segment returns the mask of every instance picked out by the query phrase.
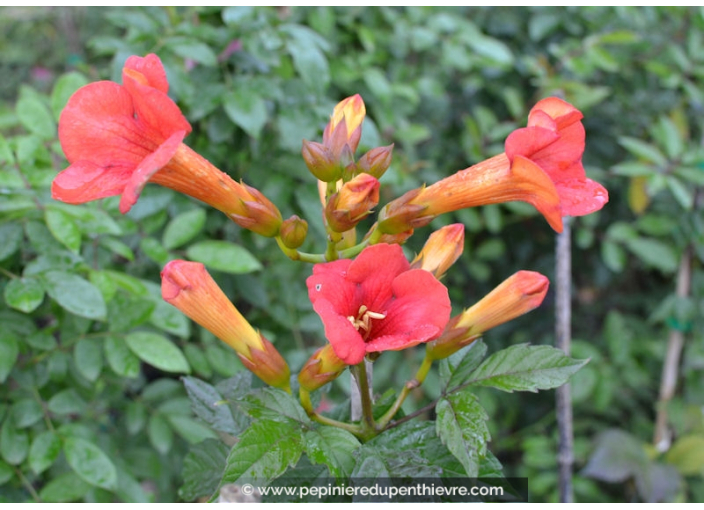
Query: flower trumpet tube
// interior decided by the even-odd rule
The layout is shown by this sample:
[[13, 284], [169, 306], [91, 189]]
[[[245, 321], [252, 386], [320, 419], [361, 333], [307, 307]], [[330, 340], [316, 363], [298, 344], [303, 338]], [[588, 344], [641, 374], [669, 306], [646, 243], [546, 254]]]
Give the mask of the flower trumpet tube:
[[329, 344], [317, 350], [306, 363], [299, 374], [298, 379], [301, 387], [310, 392], [314, 391], [337, 378], [348, 366], [345, 362], [339, 359], [335, 354], [332, 346]]
[[487, 330], [509, 321], [534, 309], [541, 304], [548, 290], [549, 284], [548, 278], [539, 273], [530, 271], [519, 271], [507, 279], [474, 305], [459, 315], [451, 319], [444, 331], [437, 339], [427, 345], [427, 355], [432, 359], [443, 359], [471, 343]]
[[581, 121], [583, 114], [572, 105], [558, 98], [552, 97], [540, 101], [530, 110], [527, 127], [515, 131], [507, 138], [505, 146], [506, 154], [512, 166], [521, 157], [529, 160], [547, 174], [554, 183], [559, 196], [562, 216], [582, 216], [601, 209], [608, 200], [608, 191], [600, 184], [587, 178], [582, 163], [582, 157], [585, 147], [585, 131]]
[[380, 183], [377, 179], [367, 174], [360, 174], [343, 185], [336, 193], [331, 196], [325, 209], [326, 220], [331, 229], [337, 232], [344, 232], [353, 228], [360, 221], [369, 215], [374, 207], [378, 204]]
[[438, 279], [442, 277], [449, 268], [462, 254], [464, 247], [464, 226], [461, 224], [453, 224], [441, 228], [431, 234], [421, 251], [411, 263], [411, 268], [419, 268], [431, 272]]
[[512, 166], [505, 154], [501, 154], [461, 171], [430, 186], [412, 190], [385, 206], [379, 214], [379, 228], [384, 233], [392, 234], [427, 225], [437, 215], [470, 207], [514, 201], [523, 201], [532, 204], [547, 220], [556, 231], [562, 231], [562, 221], [560, 213], [560, 203], [555, 186], [549, 177], [528, 159], [518, 156]]
[[94, 82], [81, 88], [70, 98], [59, 119], [59, 139], [70, 166], [57, 175], [52, 185], [52, 197], [63, 202], [78, 204], [110, 196], [121, 195], [120, 211], [125, 214], [134, 205], [147, 182], [153, 182], [201, 200], [223, 212], [240, 225], [263, 235], [272, 236], [277, 234], [282, 219], [278, 209], [257, 190], [234, 181], [184, 144], [183, 139], [191, 131], [191, 127], [176, 104], [167, 95], [169, 86], [163, 65], [156, 55], [151, 54], [144, 57], [133, 56], [128, 58], [123, 69], [123, 85], [107, 81]]
[[168, 263], [162, 271], [162, 296], [165, 301], [172, 305], [234, 349], [245, 366], [267, 384], [289, 390], [289, 367], [273, 345], [249, 324], [225, 295], [201, 263], [175, 260]]

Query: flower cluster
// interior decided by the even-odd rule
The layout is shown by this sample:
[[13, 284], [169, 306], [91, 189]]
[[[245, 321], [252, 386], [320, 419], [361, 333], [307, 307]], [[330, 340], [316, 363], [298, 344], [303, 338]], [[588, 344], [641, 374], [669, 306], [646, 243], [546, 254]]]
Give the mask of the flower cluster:
[[[547, 277], [531, 271], [518, 271], [485, 297], [453, 318], [447, 288], [439, 281], [464, 250], [464, 228], [457, 223], [435, 231], [412, 262], [407, 261], [400, 244], [439, 215], [464, 208], [519, 200], [533, 205], [556, 231], [562, 231], [562, 216], [580, 216], [599, 210], [609, 199], [603, 186], [587, 178], [581, 162], [586, 139], [580, 111], [559, 98], [540, 100], [529, 113], [527, 127], [515, 130], [506, 140], [505, 152], [434, 183], [411, 191], [385, 205], [367, 235], [358, 244], [355, 230], [361, 220], [372, 214], [380, 199], [380, 179], [391, 163], [392, 145], [374, 148], [355, 160], [366, 108], [359, 94], [339, 102], [323, 132], [322, 143], [303, 140], [302, 155], [306, 165], [318, 182], [328, 245], [323, 254], [300, 253], [308, 231], [308, 222], [295, 215], [284, 221], [277, 207], [255, 188], [236, 182], [182, 142], [192, 128], [169, 96], [166, 72], [158, 56], [127, 58], [120, 84], [103, 81], [84, 86], [71, 97], [59, 120], [59, 138], [70, 165], [54, 179], [53, 197], [72, 204], [121, 194], [120, 211], [129, 211], [148, 182], [160, 184], [210, 204], [243, 227], [267, 237], [275, 237], [284, 254], [295, 260], [316, 262], [306, 284], [313, 308], [322, 320], [328, 345], [317, 350], [300, 371], [301, 400], [310, 415], [316, 417], [307, 394], [339, 376], [349, 366], [363, 367], [365, 359], [373, 359], [384, 351], [405, 349], [425, 343], [426, 361], [414, 384], [420, 384], [433, 360], [443, 359], [474, 341], [487, 330], [540, 306], [548, 289]], [[290, 391], [288, 364], [270, 342], [247, 322], [200, 263], [177, 260], [167, 263], [162, 272], [162, 297], [235, 350], [245, 366], [268, 384]], [[404, 392], [382, 421], [388, 423], [408, 392]]]

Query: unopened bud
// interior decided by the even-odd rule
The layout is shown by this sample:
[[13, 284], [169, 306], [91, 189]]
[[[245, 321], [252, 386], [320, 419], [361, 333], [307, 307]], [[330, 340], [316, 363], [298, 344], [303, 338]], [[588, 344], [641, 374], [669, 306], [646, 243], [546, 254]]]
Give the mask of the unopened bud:
[[339, 161], [333, 155], [332, 151], [324, 145], [317, 142], [311, 142], [303, 139], [302, 146], [302, 156], [310, 172], [319, 180], [325, 182], [330, 182], [338, 180], [342, 173], [342, 167]]
[[392, 152], [395, 144], [392, 144], [384, 147], [379, 147], [372, 149], [363, 155], [357, 162], [357, 170], [368, 174], [378, 179], [380, 179], [389, 167], [392, 159]]
[[414, 200], [424, 191], [424, 186], [408, 192], [384, 206], [379, 214], [378, 229], [385, 234], [397, 234], [427, 225], [435, 216], [427, 213], [428, 206], [423, 204], [414, 203]]
[[280, 236], [283, 243], [287, 248], [296, 249], [302, 245], [307, 235], [308, 229], [308, 225], [306, 221], [294, 215], [283, 222], [280, 229]]
[[434, 359], [442, 359], [452, 354], [473, 341], [486, 331], [511, 320], [532, 310], [541, 304], [547, 292], [549, 285], [548, 278], [539, 273], [530, 271], [519, 271], [504, 281], [486, 296], [461, 314], [451, 319], [442, 335], [427, 345], [427, 355]]
[[464, 226], [461, 224], [454, 224], [443, 227], [432, 234], [428, 239], [423, 248], [411, 264], [411, 268], [420, 268], [433, 273], [435, 277], [439, 279], [460, 256], [462, 254], [464, 246]]
[[301, 386], [308, 391], [314, 391], [337, 378], [348, 366], [336, 356], [330, 344], [317, 350], [306, 363], [299, 374], [298, 379]]
[[336, 105], [330, 120], [324, 131], [323, 138], [323, 144], [331, 150], [336, 160], [347, 144], [352, 154], [356, 151], [361, 135], [361, 125], [366, 114], [364, 102], [359, 94], [347, 98]]
[[261, 235], [267, 237], [273, 237], [278, 235], [282, 220], [281, 214], [277, 207], [270, 201], [257, 189], [242, 183], [241, 184], [246, 191], [246, 196], [241, 198], [240, 204], [245, 213], [235, 212], [227, 214], [235, 222], [241, 226]]
[[379, 201], [379, 181], [368, 174], [361, 174], [343, 185], [339, 191], [331, 196], [325, 210], [326, 219], [330, 228], [337, 232], [344, 232], [351, 229], [361, 220], [370, 214]]

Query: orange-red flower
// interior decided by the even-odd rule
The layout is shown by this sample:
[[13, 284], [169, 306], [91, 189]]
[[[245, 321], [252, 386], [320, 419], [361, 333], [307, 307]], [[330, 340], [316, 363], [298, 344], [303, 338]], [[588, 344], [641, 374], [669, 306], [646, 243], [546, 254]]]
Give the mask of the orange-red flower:
[[435, 359], [442, 359], [452, 354], [473, 341], [486, 331], [511, 320], [532, 310], [541, 304], [548, 290], [549, 284], [548, 278], [539, 273], [531, 271], [519, 271], [507, 279], [474, 305], [450, 320], [443, 333], [434, 341], [427, 346], [428, 355]]
[[277, 208], [256, 189], [236, 182], [181, 142], [192, 129], [176, 104], [168, 96], [168, 83], [163, 65], [156, 55], [151, 54], [144, 57], [133, 56], [127, 59], [123, 71], [123, 85], [107, 81], [95, 82], [79, 89], [69, 100], [59, 119], [59, 138], [70, 165], [55, 178], [52, 187], [53, 198], [70, 203], [80, 203], [121, 194], [120, 209], [124, 214], [134, 205], [147, 182], [154, 182], [199, 199], [226, 213], [232, 220], [244, 227], [267, 236], [277, 235], [282, 218]]
[[177, 308], [190, 318], [208, 330], [236, 351], [240, 359], [247, 368], [270, 385], [285, 388], [289, 388], [289, 367], [272, 344], [250, 325], [229, 300], [201, 263], [176, 260], [167, 263], [162, 272], [162, 296], [164, 300]]
[[586, 177], [582, 162], [582, 157], [585, 146], [585, 131], [581, 121], [583, 114], [572, 105], [558, 98], [552, 97], [541, 100], [531, 109], [528, 119], [528, 127], [516, 130], [507, 138], [505, 146], [507, 156], [512, 165], [521, 157], [527, 159], [540, 169], [548, 175], [555, 184], [560, 200], [562, 216], [582, 216], [601, 209], [608, 200], [608, 193], [602, 185]]
[[420, 269], [412, 269], [403, 254], [401, 247], [397, 245], [378, 244], [364, 249], [355, 260], [344, 259], [315, 265], [312, 276], [307, 279], [309, 296], [325, 327], [326, 336], [338, 358], [350, 366], [362, 362], [366, 353], [390, 350], [401, 350], [436, 338], [448, 322], [451, 308], [447, 290], [431, 273]]

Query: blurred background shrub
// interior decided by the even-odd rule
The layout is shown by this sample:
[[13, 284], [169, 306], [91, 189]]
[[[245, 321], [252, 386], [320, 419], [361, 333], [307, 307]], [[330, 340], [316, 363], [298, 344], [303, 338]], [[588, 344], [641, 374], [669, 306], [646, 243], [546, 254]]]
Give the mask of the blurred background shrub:
[[[172, 94], [195, 129], [186, 142], [230, 175], [262, 190], [288, 216], [298, 213], [312, 224], [305, 250], [324, 246], [317, 192], [300, 156], [301, 139], [318, 140], [332, 108], [342, 98], [360, 92], [368, 107], [360, 150], [395, 143], [394, 162], [384, 178], [383, 203], [425, 182], [432, 182], [500, 152], [507, 133], [525, 125], [527, 112], [538, 99], [557, 94], [584, 111], [587, 143], [584, 161], [589, 175], [609, 188], [610, 202], [601, 212], [573, 221], [573, 356], [592, 360], [573, 380], [577, 501], [704, 500], [704, 333], [704, 249], [702, 115], [704, 107], [704, 12], [695, 8], [372, 8], [355, 7], [0, 8], [0, 383], [0, 499], [6, 501], [178, 501], [182, 466], [189, 445], [216, 435], [194, 417], [178, 376], [189, 373], [214, 383], [243, 370], [235, 354], [160, 299], [158, 271], [172, 257], [204, 261], [240, 310], [275, 343], [295, 372], [324, 339], [304, 286], [311, 267], [287, 262], [272, 241], [242, 230], [202, 204], [152, 185], [128, 215], [120, 216], [115, 198], [76, 207], [52, 201], [50, 181], [66, 164], [56, 137], [57, 118], [68, 97], [82, 84], [101, 79], [120, 81], [121, 66], [130, 54], [158, 53], [167, 68]], [[553, 276], [555, 236], [540, 216], [521, 203], [466, 210], [439, 218], [406, 243], [409, 256], [420, 248], [433, 227], [461, 221], [467, 229], [465, 253], [445, 279], [456, 307], [469, 306], [514, 271], [525, 268]], [[532, 501], [557, 500], [554, 395], [498, 394], [478, 391], [491, 417], [492, 446], [507, 475], [529, 477]], [[522, 342], [554, 343], [550, 296], [542, 308], [487, 335], [490, 350]], [[374, 372], [377, 387], [400, 384], [413, 374], [419, 352], [413, 350], [383, 355]], [[660, 374], [673, 330], [685, 340], [676, 396], [658, 404]], [[431, 376], [407, 409], [417, 408], [441, 390]], [[656, 445], [652, 440], [658, 406], [673, 427]], [[328, 398], [345, 391], [346, 378], [340, 378]]]

